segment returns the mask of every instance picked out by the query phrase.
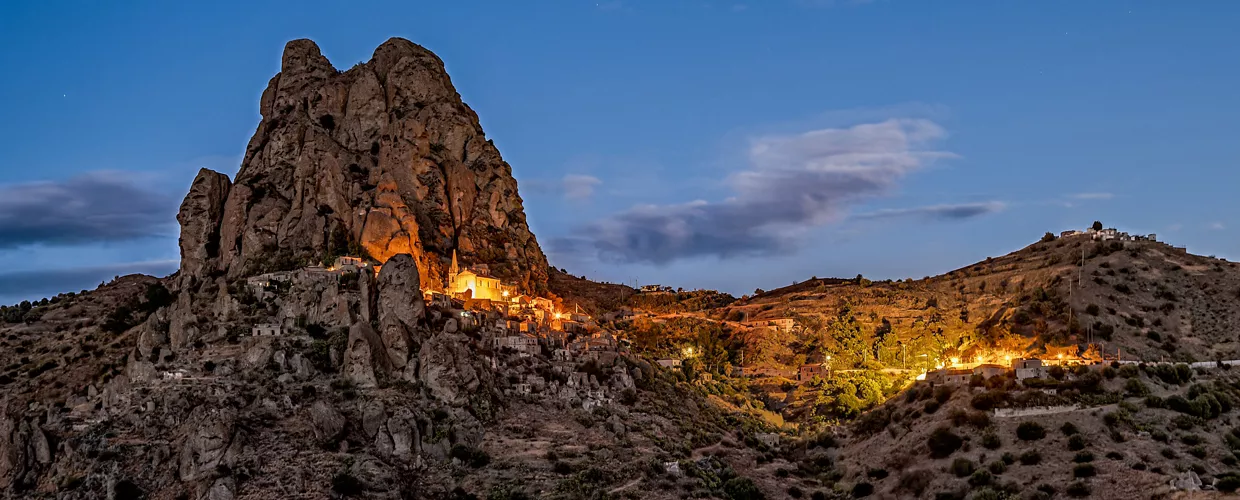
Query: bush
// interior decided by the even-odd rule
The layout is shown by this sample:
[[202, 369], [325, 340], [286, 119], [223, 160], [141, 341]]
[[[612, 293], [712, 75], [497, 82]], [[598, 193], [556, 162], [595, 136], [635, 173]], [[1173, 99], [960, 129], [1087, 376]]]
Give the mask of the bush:
[[1060, 429], [1062, 433], [1066, 436], [1070, 436], [1077, 435], [1079, 432], [1078, 428], [1071, 422], [1065, 422]]
[[333, 477], [332, 482], [332, 490], [342, 496], [353, 496], [360, 495], [363, 489], [359, 480], [346, 472], [340, 472]]
[[971, 460], [964, 458], [957, 458], [952, 463], [950, 469], [953, 474], [957, 477], [964, 477], [969, 476], [974, 473], [976, 469], [975, 465]]
[[1094, 465], [1089, 463], [1082, 463], [1084, 464], [1079, 464], [1073, 467], [1073, 476], [1076, 478], [1086, 478], [1096, 476], [1096, 469]]
[[1114, 460], [1118, 461], [1123, 460], [1124, 456], [1122, 453], [1115, 451], [1111, 451], [1105, 454], [1107, 459]]
[[996, 475], [1000, 475], [1007, 471], [1007, 465], [1002, 461], [993, 461], [988, 465], [988, 469], [992, 474]]
[[1206, 457], [1207, 453], [1206, 449], [1202, 446], [1195, 446], [1190, 448], [1188, 452], [1191, 455], [1199, 459], [1203, 459]]
[[991, 390], [974, 396], [971, 401], [971, 406], [977, 410], [988, 411], [998, 406], [1007, 401], [1008, 395], [1006, 391], [1000, 390]]
[[1082, 451], [1075, 454], [1072, 462], [1079, 463], [1088, 463], [1094, 461], [1094, 455], [1090, 452], [1086, 451]]
[[938, 401], [934, 400], [929, 400], [924, 404], [923, 409], [924, 413], [928, 414], [932, 414], [938, 411], [941, 405]]
[[1091, 489], [1085, 482], [1078, 481], [1069, 485], [1066, 490], [1067, 495], [1071, 497], [1088, 497], [1091, 493]]
[[1005, 452], [1001, 457], [1002, 462], [1007, 465], [1013, 465], [1016, 461], [1016, 457], [1013, 453], [1009, 452]]
[[1041, 462], [1042, 458], [1039, 452], [1035, 450], [1031, 450], [1025, 452], [1020, 455], [1019, 460], [1021, 464], [1026, 466], [1039, 464]]
[[1240, 489], [1240, 475], [1233, 473], [1226, 473], [1217, 477], [1217, 481], [1215, 484], [1215, 489], [1228, 493], [1234, 492], [1238, 489]]
[[1148, 387], [1137, 378], [1129, 378], [1124, 385], [1124, 393], [1126, 397], [1144, 397], [1150, 394]]
[[1068, 449], [1071, 451], [1076, 451], [1083, 450], [1086, 446], [1086, 442], [1085, 437], [1079, 434], [1076, 434], [1071, 436], [1068, 440]]
[[983, 435], [981, 440], [982, 446], [988, 449], [994, 450], [999, 448], [1002, 446], [1002, 442], [998, 435], [988, 432]]
[[475, 448], [462, 444], [457, 444], [452, 447], [449, 454], [450, 457], [456, 459], [473, 468], [480, 468], [485, 466], [490, 463], [490, 458], [488, 454], [480, 449]]
[[872, 484], [867, 482], [856, 483], [851, 492], [853, 498], [861, 498], [869, 496], [873, 494], [874, 488]]
[[928, 438], [927, 444], [933, 458], [944, 458], [949, 456], [959, 449], [963, 443], [962, 438], [954, 433], [949, 429], [945, 427], [941, 427], [934, 430]]
[[1033, 441], [1043, 439], [1045, 436], [1045, 430], [1043, 426], [1033, 421], [1025, 421], [1018, 425], [1016, 432], [1018, 438], [1025, 441]]
[[765, 498], [763, 493], [758, 488], [751, 479], [744, 477], [734, 477], [723, 484], [723, 491], [726, 497], [733, 500], [761, 500]]
[[979, 487], [988, 485], [992, 482], [993, 478], [992, 474], [987, 470], [978, 470], [969, 477], [968, 483], [972, 486]]

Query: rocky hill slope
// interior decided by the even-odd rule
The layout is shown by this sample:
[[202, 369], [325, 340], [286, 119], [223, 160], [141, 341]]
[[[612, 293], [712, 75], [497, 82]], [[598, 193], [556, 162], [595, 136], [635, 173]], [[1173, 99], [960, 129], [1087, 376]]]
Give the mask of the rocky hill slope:
[[751, 321], [791, 317], [799, 320], [794, 332], [773, 332], [772, 350], [751, 352], [749, 360], [792, 368], [811, 354], [811, 346], [827, 351], [850, 351], [839, 343], [839, 328], [856, 332], [851, 352], [842, 352], [849, 362], [876, 361], [895, 367], [916, 365], [922, 369], [950, 358], [972, 359], [975, 355], [1002, 351], [1014, 355], [1043, 353], [1049, 347], [1097, 345], [1108, 356], [1122, 355], [1125, 359], [1203, 361], [1240, 358], [1240, 340], [1233, 327], [1240, 321], [1240, 267], [1235, 263], [1188, 253], [1169, 245], [1150, 241], [1095, 241], [1086, 236], [1046, 239], [1004, 256], [996, 257], [938, 276], [900, 281], [871, 282], [865, 279], [813, 279], [777, 290], [767, 291], [710, 312], [714, 317], [745, 318]]
[[[454, 249], [465, 263], [487, 263], [495, 273], [532, 292], [546, 290], [549, 268], [528, 228], [510, 171], [479, 129], [475, 115], [461, 103], [435, 55], [405, 40], [392, 39], [377, 49], [372, 60], [343, 73], [334, 70], [309, 40], [292, 41], [285, 49], [282, 70], [263, 95], [261, 123], [235, 182], [215, 172], [200, 171], [180, 210], [182, 269], [170, 277], [125, 276], [96, 290], [2, 310], [0, 320], [0, 498], [223, 500], [285, 498], [473, 499], [482, 498], [678, 498], [683, 494], [748, 499], [779, 490], [772, 470], [753, 469], [767, 460], [754, 436], [766, 427], [745, 408], [723, 402], [701, 385], [617, 348], [554, 355], [548, 347], [521, 354], [491, 343], [506, 322], [481, 321], [445, 305], [423, 303], [422, 284], [439, 287], [446, 258]], [[335, 255], [362, 253], [384, 264], [378, 274], [301, 268]], [[602, 307], [628, 297], [628, 287], [593, 287], [556, 275], [563, 289]], [[279, 280], [250, 282], [248, 276], [286, 270]]]
[[489, 264], [493, 272], [529, 291], [545, 291], [548, 263], [528, 226], [511, 168], [484, 134], [476, 114], [460, 100], [438, 56], [415, 44], [395, 37], [377, 48], [371, 60], [343, 72], [334, 68], [311, 40], [294, 40], [285, 46], [280, 73], [271, 79], [260, 101], [261, 120], [234, 181], [211, 171], [200, 172], [178, 218], [184, 227], [182, 278], [201, 280], [220, 274], [232, 278], [327, 260], [334, 255], [365, 253], [380, 263], [400, 253], [413, 255], [423, 282], [440, 288], [452, 250], [465, 262]]

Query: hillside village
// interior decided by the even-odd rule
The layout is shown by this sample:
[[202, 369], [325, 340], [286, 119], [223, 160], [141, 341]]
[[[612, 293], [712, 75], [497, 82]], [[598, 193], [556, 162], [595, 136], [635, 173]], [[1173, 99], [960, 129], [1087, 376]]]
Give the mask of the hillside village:
[[728, 500], [881, 498], [970, 499], [1083, 497], [1160, 498], [1240, 490], [1240, 336], [1240, 270], [1237, 264], [1094, 223], [1089, 229], [1049, 233], [1024, 248], [933, 277], [891, 280], [816, 278], [742, 296], [654, 284], [637, 288], [580, 279], [550, 265], [526, 222], [515, 178], [432, 52], [406, 40], [390, 39], [367, 62], [338, 71], [309, 39], [289, 42], [260, 102], [261, 121], [235, 177], [201, 169], [179, 208], [181, 268], [169, 277], [124, 276], [91, 291], [0, 309], [0, 496], [5, 498], [226, 500], [284, 498], [476, 500], [646, 498], [719, 498]]

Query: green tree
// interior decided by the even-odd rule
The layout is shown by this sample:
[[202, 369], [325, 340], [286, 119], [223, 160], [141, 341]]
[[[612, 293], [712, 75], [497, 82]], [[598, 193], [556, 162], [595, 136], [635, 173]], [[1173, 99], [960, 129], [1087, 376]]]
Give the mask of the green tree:
[[1096, 231], [1100, 231], [1104, 228], [1103, 224], [1099, 221], [1095, 220], [1097, 221], [1094, 221], [1091, 227]]

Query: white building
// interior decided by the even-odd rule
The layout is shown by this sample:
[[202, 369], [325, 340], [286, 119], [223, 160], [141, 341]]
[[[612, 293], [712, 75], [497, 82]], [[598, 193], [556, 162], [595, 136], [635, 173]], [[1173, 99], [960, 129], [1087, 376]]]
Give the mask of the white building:
[[666, 358], [664, 359], [659, 359], [655, 362], [659, 365], [666, 368], [676, 368], [682, 366], [682, 360], [675, 358]]
[[252, 327], [252, 336], [277, 336], [282, 335], [283, 329], [281, 325], [277, 323], [265, 323], [261, 324], [257, 324]]
[[517, 352], [522, 356], [537, 354], [539, 350], [537, 338], [532, 336], [519, 336], [509, 336], [497, 337], [493, 339], [494, 349], [499, 350], [505, 348], [511, 349]]
[[1013, 365], [1017, 380], [1024, 380], [1030, 378], [1045, 378], [1047, 375], [1047, 368], [1041, 359], [1017, 359], [1013, 361]]

